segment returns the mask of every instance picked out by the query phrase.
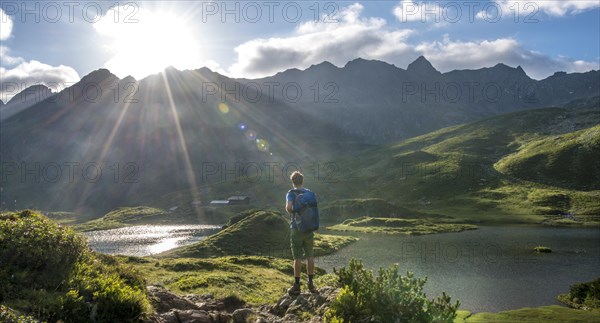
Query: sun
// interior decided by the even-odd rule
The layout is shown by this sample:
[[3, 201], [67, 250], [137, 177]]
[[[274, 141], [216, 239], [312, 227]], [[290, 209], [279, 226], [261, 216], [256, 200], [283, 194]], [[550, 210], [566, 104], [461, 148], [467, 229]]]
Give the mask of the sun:
[[131, 15], [132, 6], [113, 7], [93, 25], [104, 41], [103, 47], [112, 55], [104, 66], [119, 77], [131, 75], [138, 79], [159, 72], [168, 66], [172, 66], [179, 69], [188, 69], [201, 67], [203, 59], [199, 44], [193, 33], [189, 22], [172, 12], [154, 11], [142, 8], [136, 8], [135, 15]]

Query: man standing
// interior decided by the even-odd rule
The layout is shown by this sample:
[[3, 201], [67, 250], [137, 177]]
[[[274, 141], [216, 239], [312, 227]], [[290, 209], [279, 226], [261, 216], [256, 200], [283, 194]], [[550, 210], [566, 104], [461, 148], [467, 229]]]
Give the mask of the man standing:
[[307, 258], [308, 288], [311, 292], [317, 292], [313, 283], [314, 273], [314, 260], [313, 256], [314, 232], [301, 232], [298, 227], [296, 220], [296, 214], [294, 208], [294, 203], [297, 195], [310, 190], [303, 187], [303, 174], [298, 171], [294, 171], [290, 177], [294, 189], [289, 191], [286, 196], [286, 211], [291, 215], [290, 232], [291, 251], [294, 261], [294, 275], [295, 281], [292, 287], [287, 290], [290, 295], [296, 295], [300, 293], [300, 280], [303, 255]]

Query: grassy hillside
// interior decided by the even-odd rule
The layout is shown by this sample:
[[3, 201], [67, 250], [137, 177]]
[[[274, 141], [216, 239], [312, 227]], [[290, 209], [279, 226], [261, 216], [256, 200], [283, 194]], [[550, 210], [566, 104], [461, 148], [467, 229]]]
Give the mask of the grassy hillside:
[[336, 223], [344, 220], [361, 216], [387, 217], [390, 218], [442, 218], [446, 217], [442, 215], [428, 214], [424, 213], [402, 207], [380, 198], [358, 198], [354, 199], [344, 199], [336, 200], [326, 205], [319, 210], [324, 214], [323, 221], [329, 223]]
[[[263, 255], [287, 258], [291, 256], [289, 244], [289, 222], [282, 214], [271, 211], [256, 211], [244, 213], [232, 220], [225, 229], [197, 243], [168, 251], [160, 255], [167, 257], [202, 257], [236, 255]], [[351, 237], [316, 234], [315, 239], [315, 255], [323, 255], [331, 253], [356, 240], [356, 238]]]
[[595, 126], [590, 128], [561, 135], [551, 136], [529, 142], [521, 146], [516, 153], [504, 157], [494, 165], [497, 170], [505, 174], [521, 179], [543, 183], [560, 187], [584, 190], [600, 190], [600, 126]]
[[399, 234], [416, 235], [432, 234], [439, 233], [458, 232], [466, 230], [472, 230], [477, 229], [477, 226], [471, 224], [457, 223], [443, 223], [437, 222], [435, 223], [430, 220], [420, 219], [377, 218], [367, 217], [362, 217], [357, 219], [349, 219], [339, 224], [328, 227], [329, 230], [362, 232], [371, 233]]
[[[587, 108], [574, 109], [552, 108], [513, 113], [440, 130], [395, 144], [369, 150], [363, 153], [343, 158], [338, 162], [339, 172], [343, 177], [335, 185], [352, 197], [384, 199], [393, 204], [426, 213], [435, 213], [448, 215], [461, 219], [491, 223], [543, 223], [575, 224], [585, 221], [592, 223], [600, 213], [600, 190], [579, 189], [591, 185], [585, 175], [588, 165], [597, 165], [599, 159], [593, 159], [597, 151], [598, 134], [596, 125], [600, 123], [600, 108]], [[544, 163], [548, 171], [540, 172], [532, 177], [520, 178], [496, 169], [494, 165], [522, 165], [516, 162], [524, 160], [529, 147], [537, 142], [551, 141], [560, 137], [564, 144], [560, 145], [542, 144], [544, 153], [553, 156], [560, 156], [559, 163]], [[566, 172], [580, 174], [573, 181], [573, 186], [562, 185]], [[571, 154], [573, 147], [578, 147], [580, 154]], [[382, 214], [390, 213], [383, 207]]]
[[148, 224], [150, 223], [157, 224], [161, 223], [168, 224], [178, 223], [180, 220], [177, 215], [162, 209], [144, 206], [137, 207], [122, 207], [109, 212], [100, 218], [74, 226], [77, 231], [86, 231], [112, 229], [132, 225]]

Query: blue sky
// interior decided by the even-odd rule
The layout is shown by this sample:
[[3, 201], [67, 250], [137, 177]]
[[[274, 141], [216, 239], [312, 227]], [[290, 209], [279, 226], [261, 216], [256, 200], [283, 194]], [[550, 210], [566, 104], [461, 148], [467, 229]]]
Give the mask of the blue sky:
[[[0, 73], [3, 83], [12, 82], [22, 84], [73, 82], [96, 69], [106, 67], [121, 78], [130, 74], [139, 79], [158, 72], [170, 64], [181, 70], [206, 66], [223, 74], [236, 77], [263, 77], [290, 68], [303, 69], [326, 60], [340, 66], [357, 57], [382, 60], [404, 68], [421, 54], [427, 57], [438, 70], [444, 72], [456, 69], [474, 69], [502, 63], [512, 66], [520, 65], [533, 79], [545, 78], [556, 71], [581, 72], [600, 68], [600, 1], [513, 1], [505, 0], [472, 2], [468, 1], [289, 1], [285, 2], [235, 1], [196, 2], [192, 1], [73, 1], [68, 3], [57, 1], [4, 1], [0, 3], [1, 12], [0, 39]], [[4, 102], [11, 95], [3, 87], [0, 97]]]

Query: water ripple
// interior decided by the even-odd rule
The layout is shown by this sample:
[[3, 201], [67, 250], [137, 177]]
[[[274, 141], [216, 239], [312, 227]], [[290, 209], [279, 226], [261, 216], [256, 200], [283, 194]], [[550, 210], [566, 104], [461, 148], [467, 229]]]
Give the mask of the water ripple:
[[199, 241], [220, 230], [221, 225], [141, 225], [115, 229], [91, 231], [84, 234], [88, 239], [90, 247], [95, 251], [108, 254], [116, 254], [136, 256], [147, 256], [163, 252], [178, 247], [190, 244]]

